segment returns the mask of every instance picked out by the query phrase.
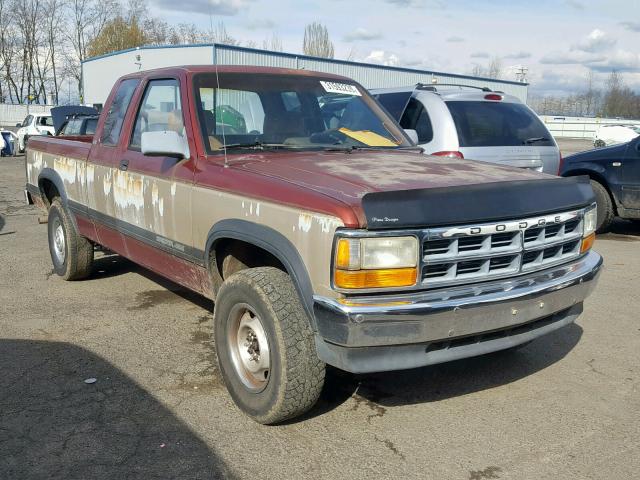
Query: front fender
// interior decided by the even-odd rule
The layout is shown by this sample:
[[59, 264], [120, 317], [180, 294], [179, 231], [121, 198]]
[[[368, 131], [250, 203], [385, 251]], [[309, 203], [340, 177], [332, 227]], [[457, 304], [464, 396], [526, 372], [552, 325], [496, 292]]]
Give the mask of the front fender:
[[[267, 226], [239, 219], [229, 219], [218, 222], [210, 229], [205, 249], [205, 259], [209, 258], [217, 243], [222, 240], [227, 239], [238, 240], [252, 244], [267, 251], [276, 257], [284, 266], [291, 278], [299, 295], [305, 310], [311, 322], [312, 327], [315, 331], [315, 318], [313, 312], [313, 289], [311, 281], [303, 260], [295, 246], [283, 235], [277, 231]], [[209, 261], [206, 268], [210, 268]]]

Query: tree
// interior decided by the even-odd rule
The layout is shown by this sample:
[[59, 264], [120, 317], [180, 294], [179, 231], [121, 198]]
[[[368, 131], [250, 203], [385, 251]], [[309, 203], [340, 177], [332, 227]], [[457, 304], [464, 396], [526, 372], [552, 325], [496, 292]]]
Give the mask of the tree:
[[90, 57], [102, 55], [116, 51], [143, 46], [146, 42], [146, 37], [140, 25], [137, 17], [133, 16], [128, 20], [119, 16], [107, 23], [101, 31], [88, 45], [87, 52]]
[[334, 58], [334, 47], [332, 42], [331, 42], [327, 28], [319, 22], [313, 22], [305, 27], [303, 43], [303, 52], [307, 55], [328, 58]]
[[263, 41], [263, 49], [272, 51], [281, 52], [283, 51], [283, 47], [282, 40], [278, 37], [276, 33], [272, 33], [272, 35]]

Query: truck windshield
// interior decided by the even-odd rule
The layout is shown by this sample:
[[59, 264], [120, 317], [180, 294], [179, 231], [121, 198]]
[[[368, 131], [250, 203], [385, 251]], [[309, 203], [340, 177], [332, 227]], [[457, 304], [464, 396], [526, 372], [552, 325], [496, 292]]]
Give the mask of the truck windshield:
[[219, 73], [217, 79], [215, 74], [201, 74], [194, 77], [194, 87], [199, 120], [204, 142], [210, 153], [222, 151], [225, 145], [228, 149], [252, 147], [306, 149], [369, 147], [384, 148], [397, 148], [411, 145], [404, 133], [397, 125], [362, 88], [354, 83], [293, 75]]
[[552, 136], [536, 115], [523, 104], [506, 102], [464, 101], [448, 101], [446, 104], [453, 118], [459, 138], [459, 147], [520, 146], [524, 145], [537, 146], [554, 146]]

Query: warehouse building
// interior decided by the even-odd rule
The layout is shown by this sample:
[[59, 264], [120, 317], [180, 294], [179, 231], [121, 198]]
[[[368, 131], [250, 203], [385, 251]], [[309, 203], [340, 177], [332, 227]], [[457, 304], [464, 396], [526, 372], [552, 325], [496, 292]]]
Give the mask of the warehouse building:
[[527, 97], [528, 83], [482, 78], [472, 76], [413, 69], [314, 57], [302, 55], [219, 44], [197, 44], [199, 45], [151, 46], [125, 50], [85, 60], [82, 65], [84, 96], [84, 104], [103, 105], [116, 79], [123, 75], [137, 71], [179, 65], [246, 65], [278, 67], [310, 70], [338, 74], [354, 79], [368, 89], [413, 85], [417, 83], [436, 84], [461, 84], [480, 87], [486, 87], [513, 95], [526, 103]]

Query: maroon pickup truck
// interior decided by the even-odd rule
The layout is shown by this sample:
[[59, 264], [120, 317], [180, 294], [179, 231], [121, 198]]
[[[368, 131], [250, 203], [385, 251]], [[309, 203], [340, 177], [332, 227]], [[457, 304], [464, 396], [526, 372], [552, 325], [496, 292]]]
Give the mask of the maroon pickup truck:
[[351, 372], [386, 371], [418, 367], [519, 346], [576, 320], [597, 280], [603, 259], [591, 250], [595, 220], [594, 198], [588, 179], [553, 177], [530, 171], [456, 159], [421, 155], [408, 135], [362, 87], [350, 79], [323, 73], [267, 68], [195, 66], [141, 72], [123, 77], [114, 87], [93, 137], [33, 137], [26, 156], [27, 200], [47, 210], [49, 246], [55, 271], [67, 281], [89, 277], [96, 248], [104, 247], [215, 301], [214, 319], [215, 344], [220, 370], [235, 404], [260, 423], [275, 423], [300, 414], [315, 404], [323, 385], [326, 363]]

